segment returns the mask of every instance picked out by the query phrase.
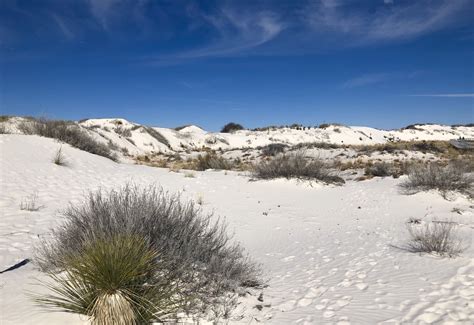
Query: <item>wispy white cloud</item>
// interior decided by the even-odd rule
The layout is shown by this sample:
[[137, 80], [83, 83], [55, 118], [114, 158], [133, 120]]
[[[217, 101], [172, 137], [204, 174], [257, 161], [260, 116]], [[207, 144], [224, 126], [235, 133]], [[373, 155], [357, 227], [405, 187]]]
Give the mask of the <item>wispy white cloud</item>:
[[456, 98], [467, 98], [474, 97], [474, 93], [442, 93], [438, 94], [416, 94], [410, 95], [408, 96], [415, 97], [437, 97]]
[[384, 82], [390, 79], [391, 75], [387, 73], [375, 73], [371, 74], [368, 74], [362, 75], [352, 79], [348, 80], [342, 84], [343, 89], [344, 88], [353, 88], [365, 86], [379, 83]]
[[445, 27], [456, 20], [456, 14], [469, 5], [468, 0], [448, 0], [430, 1], [424, 0], [405, 3], [392, 3], [385, 1], [385, 5], [381, 6], [371, 12], [366, 9], [362, 10], [347, 6], [348, 2], [332, 0], [325, 0], [310, 6], [305, 15], [306, 22], [311, 26], [316, 33], [331, 33], [341, 36], [345, 35], [352, 44], [364, 44], [372, 42], [410, 39]]
[[54, 13], [52, 13], [51, 16], [56, 23], [59, 28], [59, 29], [66, 39], [71, 40], [72, 40], [75, 38], [75, 34], [73, 33], [71, 29], [66, 23], [63, 18], [58, 15]]
[[116, 6], [125, 0], [86, 0], [90, 6], [90, 10], [104, 30], [108, 30], [109, 21], [113, 15], [117, 15]]
[[224, 57], [236, 56], [251, 50], [271, 41], [277, 37], [286, 27], [276, 14], [268, 11], [254, 12], [240, 12], [231, 8], [224, 8], [217, 13], [212, 15], [204, 14], [201, 17], [208, 27], [212, 27], [217, 36], [214, 41], [210, 43], [197, 48], [173, 54], [172, 56], [167, 56], [155, 57], [152, 64], [159, 65], [166, 65], [179, 63], [185, 60], [213, 57]]

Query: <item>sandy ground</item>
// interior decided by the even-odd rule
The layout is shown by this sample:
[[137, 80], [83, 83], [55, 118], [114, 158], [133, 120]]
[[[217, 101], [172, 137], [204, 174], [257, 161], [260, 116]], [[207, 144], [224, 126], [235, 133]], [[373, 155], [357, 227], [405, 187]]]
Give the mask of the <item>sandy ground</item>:
[[[60, 145], [52, 139], [20, 135], [0, 135], [0, 170], [1, 174], [0, 219], [0, 270], [5, 269], [26, 258], [32, 258], [34, 244], [61, 220], [58, 212], [71, 202], [76, 204], [88, 190], [116, 188], [127, 183], [157, 184], [172, 192], [181, 192], [185, 199], [202, 199], [203, 209], [225, 218], [230, 230], [262, 268], [268, 287], [262, 290], [264, 301], [262, 310], [257, 309], [257, 295], [243, 298], [232, 323], [305, 324], [426, 324], [433, 323], [456, 324], [472, 324], [474, 320], [474, 250], [471, 244], [474, 228], [473, 202], [456, 194], [446, 201], [436, 191], [409, 196], [401, 194], [397, 185], [404, 179], [378, 178], [362, 182], [350, 182], [338, 187], [284, 180], [250, 182], [248, 176], [234, 172], [194, 172], [194, 178], [162, 169], [135, 165], [121, 164], [62, 145], [69, 164], [66, 168], [52, 164], [52, 158]], [[29, 291], [42, 292], [35, 279], [40, 276], [32, 262], [20, 268], [0, 275], [0, 324], [81, 324], [85, 321], [72, 314], [45, 312], [34, 306], [28, 296]], [[403, 245], [407, 240], [406, 221], [411, 217], [420, 218], [424, 223], [434, 219], [459, 222], [459, 233], [468, 247], [460, 257], [454, 259], [415, 254], [396, 248]], [[20, 210], [21, 202], [36, 194], [40, 210], [32, 212]]]

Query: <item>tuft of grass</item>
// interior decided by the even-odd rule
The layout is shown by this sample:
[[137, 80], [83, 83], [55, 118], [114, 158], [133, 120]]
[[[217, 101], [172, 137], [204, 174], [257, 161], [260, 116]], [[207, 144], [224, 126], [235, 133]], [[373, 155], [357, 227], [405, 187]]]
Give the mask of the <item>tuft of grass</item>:
[[308, 180], [318, 180], [330, 184], [341, 184], [345, 182], [341, 177], [334, 175], [328, 166], [322, 161], [315, 159], [309, 159], [305, 157], [304, 153], [300, 151], [300, 152], [286, 154], [282, 154], [268, 161], [262, 161], [254, 165], [253, 176], [260, 179], [287, 178], [287, 179], [294, 178]]
[[45, 273], [49, 278], [50, 282], [42, 282], [51, 290], [50, 294], [35, 296], [35, 301], [40, 305], [49, 309], [77, 313], [90, 317], [91, 323], [96, 325], [111, 324], [125, 325], [132, 324], [148, 324], [154, 321], [163, 319], [168, 315], [175, 313], [179, 305], [183, 303], [186, 299], [178, 294], [176, 285], [167, 278], [166, 263], [155, 250], [151, 249], [144, 239], [136, 235], [117, 235], [109, 238], [99, 238], [85, 244], [80, 251], [64, 256], [63, 264], [64, 268], [59, 272], [50, 270]]
[[36, 211], [40, 210], [43, 206], [38, 204], [38, 195], [36, 192], [22, 199], [20, 203], [20, 210], [29, 211]]
[[62, 146], [60, 146], [58, 150], [56, 152], [53, 158], [53, 163], [60, 166], [67, 166], [66, 158], [62, 152]]
[[452, 222], [433, 221], [433, 222], [422, 225], [417, 225], [420, 223], [409, 223], [407, 227], [410, 237], [410, 239], [407, 245], [407, 249], [411, 252], [416, 252], [435, 253], [441, 256], [446, 256], [453, 257], [460, 254], [463, 250], [462, 242], [457, 235], [456, 231], [458, 226]]

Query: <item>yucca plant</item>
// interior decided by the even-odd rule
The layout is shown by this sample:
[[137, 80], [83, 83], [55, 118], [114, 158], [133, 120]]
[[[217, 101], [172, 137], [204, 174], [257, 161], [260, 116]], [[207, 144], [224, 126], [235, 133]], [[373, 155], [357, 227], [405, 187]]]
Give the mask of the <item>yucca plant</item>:
[[176, 290], [176, 285], [169, 280], [163, 266], [166, 262], [161, 260], [157, 252], [151, 249], [144, 239], [135, 235], [120, 235], [112, 238], [95, 240], [87, 244], [82, 251], [66, 256], [63, 262], [64, 268], [60, 273], [51, 270], [46, 273], [50, 279], [46, 284], [52, 293], [45, 296], [36, 296], [35, 300], [42, 306], [58, 310], [86, 315], [90, 318], [92, 324], [96, 325], [149, 324], [154, 320], [158, 320], [176, 312], [177, 307], [183, 303], [183, 299]]

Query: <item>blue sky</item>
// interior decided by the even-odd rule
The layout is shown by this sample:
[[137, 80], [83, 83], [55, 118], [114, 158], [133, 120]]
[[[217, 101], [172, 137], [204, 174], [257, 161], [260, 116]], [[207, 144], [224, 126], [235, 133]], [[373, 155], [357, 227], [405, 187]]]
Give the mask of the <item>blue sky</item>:
[[205, 1], [155, 0], [1, 0], [0, 5], [0, 102], [2, 114], [45, 116], [53, 118], [79, 119], [97, 117], [122, 117], [145, 124], [170, 127], [193, 123], [214, 131], [230, 120], [248, 127], [297, 123], [309, 125], [331, 122], [387, 128], [396, 128], [416, 122], [430, 122], [450, 124], [474, 122], [474, 5], [472, 0], [383, 0], [361, 1], [343, 0]]

